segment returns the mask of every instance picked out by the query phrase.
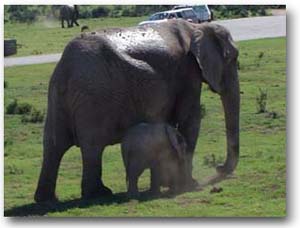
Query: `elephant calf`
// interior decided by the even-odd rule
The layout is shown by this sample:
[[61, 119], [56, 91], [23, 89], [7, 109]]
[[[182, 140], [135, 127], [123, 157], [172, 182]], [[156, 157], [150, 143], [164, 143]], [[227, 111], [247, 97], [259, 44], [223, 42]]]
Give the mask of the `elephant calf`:
[[160, 193], [160, 186], [167, 186], [171, 192], [175, 193], [185, 185], [185, 174], [187, 170], [186, 165], [186, 144], [182, 135], [175, 129], [167, 124], [161, 123], [152, 124], [148, 123], [141, 123], [129, 129], [126, 133], [121, 143], [122, 155], [126, 171], [126, 178], [128, 190], [128, 197], [137, 197], [139, 193], [137, 184], [139, 176], [142, 174], [145, 169], [150, 168], [151, 174], [151, 181], [150, 194], [156, 194]]

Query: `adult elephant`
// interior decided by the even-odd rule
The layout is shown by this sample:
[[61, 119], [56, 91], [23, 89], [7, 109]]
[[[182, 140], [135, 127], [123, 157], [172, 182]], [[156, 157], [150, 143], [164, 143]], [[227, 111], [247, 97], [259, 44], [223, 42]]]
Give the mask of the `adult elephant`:
[[79, 16], [78, 6], [74, 5], [75, 6], [63, 5], [60, 9], [60, 15], [61, 25], [63, 29], [64, 27], [64, 21], [68, 22], [67, 23], [67, 27], [73, 27], [73, 26], [75, 22], [76, 26], [80, 26], [79, 25], [77, 21], [77, 20]]
[[106, 30], [83, 34], [72, 40], [65, 49], [61, 59], [57, 65], [50, 82], [48, 100], [48, 110], [44, 134], [44, 151], [42, 168], [35, 196], [37, 202], [55, 199], [55, 189], [58, 170], [60, 162], [66, 150], [74, 144], [81, 148], [83, 165], [82, 188], [82, 197], [89, 198], [112, 194], [111, 190], [104, 185], [101, 178], [102, 162], [102, 153], [106, 145], [119, 143], [126, 129], [141, 122], [166, 122], [177, 127], [186, 140], [189, 164], [188, 181], [190, 185], [196, 184], [192, 177], [192, 160], [200, 126], [200, 103], [201, 87], [203, 82], [207, 83], [213, 91], [220, 95], [224, 107], [225, 115], [227, 142], [227, 158], [224, 164], [217, 167], [218, 172], [225, 174], [230, 173], [234, 170], [237, 164], [239, 155], [239, 106], [240, 100], [237, 67], [238, 52], [234, 45], [230, 34], [224, 27], [214, 24], [194, 24], [180, 20], [172, 20], [161, 24], [147, 25], [134, 28]]

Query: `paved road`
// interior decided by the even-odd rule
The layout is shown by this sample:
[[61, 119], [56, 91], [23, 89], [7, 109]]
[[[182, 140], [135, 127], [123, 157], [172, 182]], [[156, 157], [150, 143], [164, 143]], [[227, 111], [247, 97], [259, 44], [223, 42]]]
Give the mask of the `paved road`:
[[244, 18], [240, 19], [228, 20], [218, 21], [214, 22], [222, 25], [229, 29], [233, 38], [235, 41], [248, 40], [262, 38], [279, 37], [286, 36], [286, 16], [284, 15], [282, 16], [256, 17], [250, 18]]
[[[232, 35], [234, 40], [237, 41], [255, 39], [261, 38], [278, 37], [286, 36], [286, 16], [285, 15], [281, 16], [277, 16], [259, 17], [236, 19], [219, 21], [214, 22], [222, 25], [228, 28]], [[30, 56], [22, 57], [14, 57], [4, 58], [4, 66], [6, 67], [20, 65], [26, 65], [46, 63], [57, 62], [60, 58], [62, 54], [49, 54], [47, 55]]]
[[18, 57], [14, 57], [4, 58], [4, 66], [7, 67], [21, 65], [25, 65], [40, 64], [45, 63], [58, 62], [58, 61], [61, 57], [62, 54], [58, 53], [59, 54], [52, 54], [38, 55], [30, 56]]

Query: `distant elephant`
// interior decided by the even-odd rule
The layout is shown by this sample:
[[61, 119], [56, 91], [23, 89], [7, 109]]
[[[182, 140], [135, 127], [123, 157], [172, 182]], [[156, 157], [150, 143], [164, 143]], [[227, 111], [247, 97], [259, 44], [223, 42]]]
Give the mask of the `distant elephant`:
[[184, 182], [186, 170], [186, 144], [182, 135], [174, 128], [166, 124], [162, 123], [150, 124], [152, 123], [141, 123], [131, 128], [126, 132], [121, 144], [122, 155], [126, 173], [126, 181], [128, 184], [128, 194], [130, 197], [134, 197], [138, 196], [138, 179], [145, 169], [150, 168], [151, 176], [150, 192], [153, 194], [159, 194], [161, 185], [169, 187], [170, 192], [174, 192], [175, 193], [184, 188], [185, 184]]
[[240, 95], [237, 65], [238, 51], [235, 46], [229, 31], [220, 25], [210, 23], [195, 24], [180, 20], [172, 20], [162, 23], [122, 29], [108, 29], [96, 32], [84, 33], [73, 39], [66, 47], [63, 54], [54, 71], [49, 84], [47, 116], [44, 131], [44, 148], [42, 168], [35, 196], [37, 202], [56, 199], [55, 194], [56, 182], [60, 162], [65, 152], [73, 145], [80, 146], [83, 164], [82, 189], [82, 197], [88, 198], [111, 195], [112, 191], [102, 183], [102, 155], [104, 148], [108, 145], [119, 143], [127, 129], [142, 122], [166, 122], [172, 126], [176, 126], [187, 142], [187, 156], [188, 170], [187, 181], [189, 186], [196, 186], [197, 182], [192, 177], [192, 160], [200, 128], [200, 99], [202, 83], [207, 83], [214, 92], [220, 95], [224, 107], [227, 142], [227, 157], [225, 163], [217, 167], [218, 173], [227, 174], [233, 172], [238, 163], [239, 153], [239, 123]]
[[75, 22], [76, 26], [80, 26], [79, 25], [77, 21], [77, 20], [79, 16], [78, 6], [74, 5], [75, 6], [63, 5], [60, 9], [60, 13], [61, 27], [64, 28], [64, 21], [68, 22], [67, 23], [67, 27], [73, 27], [73, 25]]

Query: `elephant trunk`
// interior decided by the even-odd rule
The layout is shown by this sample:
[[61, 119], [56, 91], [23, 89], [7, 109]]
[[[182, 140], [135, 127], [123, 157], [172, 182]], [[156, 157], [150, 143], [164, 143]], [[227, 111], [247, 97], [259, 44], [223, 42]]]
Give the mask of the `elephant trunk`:
[[237, 70], [235, 69], [233, 74], [227, 76], [231, 78], [230, 83], [228, 80], [224, 91], [221, 94], [221, 98], [224, 110], [225, 120], [226, 131], [227, 143], [227, 156], [226, 160], [224, 164], [217, 167], [217, 171], [221, 174], [229, 174], [234, 171], [237, 165], [239, 157], [239, 126], [240, 104], [240, 96], [239, 83], [238, 79]]

